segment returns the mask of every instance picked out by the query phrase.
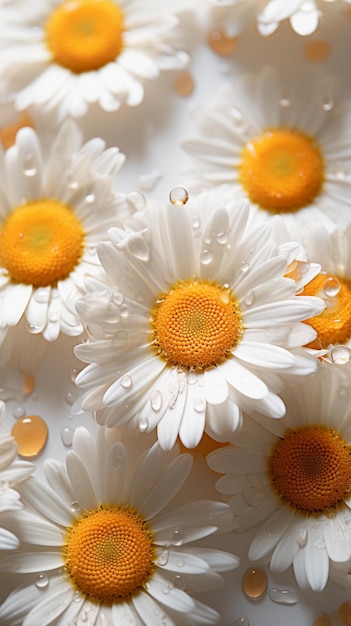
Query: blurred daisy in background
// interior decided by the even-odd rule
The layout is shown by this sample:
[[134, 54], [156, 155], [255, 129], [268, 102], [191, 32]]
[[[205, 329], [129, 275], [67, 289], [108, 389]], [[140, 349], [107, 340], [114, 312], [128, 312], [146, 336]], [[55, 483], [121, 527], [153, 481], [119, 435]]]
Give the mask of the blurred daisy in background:
[[115, 148], [105, 150], [105, 141], [95, 138], [83, 145], [80, 132], [73, 122], [67, 122], [61, 127], [54, 141], [41, 139], [32, 128], [22, 128], [17, 135], [16, 143], [5, 152], [1, 152], [0, 183], [0, 329], [15, 327], [24, 316], [27, 323], [27, 330], [35, 334], [41, 333], [46, 340], [53, 341], [62, 332], [68, 335], [79, 335], [82, 331], [82, 325], [75, 310], [75, 300], [84, 293], [83, 278], [85, 274], [94, 274], [101, 267], [95, 250], [97, 241], [105, 236], [107, 226], [122, 221], [129, 210], [123, 196], [116, 193], [114, 176], [124, 162], [125, 157]]
[[76, 384], [87, 390], [78, 402], [84, 410], [94, 410], [99, 424], [126, 425], [132, 430], [148, 432], [157, 427], [158, 440], [163, 448], [172, 449], [178, 435], [186, 448], [193, 448], [199, 443], [204, 431], [218, 441], [227, 441], [240, 426], [243, 410], [257, 410], [272, 417], [281, 417], [286, 409], [278, 395], [281, 384], [280, 375], [307, 375], [317, 367], [316, 361], [300, 348], [316, 336], [315, 330], [300, 322], [322, 311], [326, 304], [320, 298], [297, 296], [296, 291], [317, 274], [321, 266], [304, 264], [299, 284], [284, 275], [295, 262], [300, 247], [295, 243], [278, 246], [271, 236], [270, 225], [250, 227], [250, 208], [246, 200], [223, 204], [217, 194], [205, 193], [190, 201], [185, 208], [180, 198], [185, 189], [177, 188], [170, 193], [174, 204], [160, 206], [137, 213], [124, 229], [109, 229], [110, 242], [98, 244], [98, 253], [106, 274], [105, 281], [88, 281], [86, 297], [76, 305], [87, 330], [89, 340], [76, 348], [76, 356], [89, 365], [77, 375]]
[[6, 25], [5, 39], [6, 44], [0, 52], [0, 73], [5, 84], [6, 94], [16, 93], [16, 107], [21, 110], [36, 104], [44, 113], [55, 109], [60, 120], [68, 115], [79, 117], [85, 114], [92, 103], [98, 103], [101, 108], [107, 111], [117, 110], [123, 102], [130, 106], [139, 105], [143, 98], [145, 80], [156, 79], [162, 70], [174, 70], [184, 68], [188, 61], [188, 55], [174, 45], [176, 28], [178, 24], [177, 12], [184, 8], [184, 2], [180, 4], [173, 0], [161, 4], [158, 0], [150, 0], [146, 3], [142, 0], [52, 0], [29, 3], [25, 0], [15, 0], [10, 7], [4, 6], [0, 8], [1, 18]]
[[221, 573], [238, 567], [238, 558], [226, 552], [199, 546], [195, 542], [214, 533], [230, 530], [236, 525], [228, 504], [210, 500], [189, 502], [171, 510], [168, 506], [184, 484], [191, 470], [193, 458], [188, 454], [173, 456], [172, 461], [157, 443], [143, 453], [133, 469], [123, 444], [118, 442], [115, 429], [98, 428], [95, 438], [84, 427], [75, 430], [72, 450], [68, 451], [64, 464], [52, 459], [45, 462], [46, 483], [32, 476], [24, 486], [23, 496], [28, 505], [17, 518], [14, 514], [12, 522], [23, 543], [10, 560], [7, 556], [1, 560], [0, 568], [7, 573], [31, 574], [31, 582], [12, 592], [0, 608], [1, 625], [33, 624], [63, 626], [76, 621], [93, 623], [100, 626], [107, 623], [117, 626], [129, 623], [148, 626], [214, 624], [219, 621], [218, 613], [193, 597], [192, 593], [219, 586], [223, 581]]
[[301, 379], [298, 385], [287, 385], [282, 394], [287, 408], [286, 414], [281, 421], [263, 420], [259, 423], [247, 417], [235, 446], [227, 447], [209, 454], [207, 460], [210, 467], [223, 475], [216, 484], [220, 492], [231, 496], [229, 501], [241, 531], [260, 525], [247, 553], [250, 560], [269, 559], [272, 571], [280, 573], [292, 565], [297, 582], [302, 589], [323, 590], [328, 580], [330, 563], [347, 563], [351, 556], [351, 441], [349, 373], [339, 366], [325, 364], [307, 379]]
[[[22, 508], [19, 494], [16, 488], [20, 482], [27, 478], [35, 469], [33, 464], [29, 462], [16, 459], [17, 453], [17, 446], [14, 438], [7, 432], [1, 432], [0, 435], [0, 550], [8, 550], [17, 548], [19, 544], [17, 537], [7, 529], [2, 527], [2, 521], [5, 513], [11, 511], [15, 511]], [[0, 426], [2, 426], [5, 410], [5, 404], [1, 400], [0, 405]]]
[[320, 20], [326, 8], [326, 3], [336, 3], [341, 7], [345, 2], [349, 5], [351, 0], [289, 0], [289, 3], [285, 0], [210, 0], [211, 6], [216, 10], [225, 9], [225, 21], [223, 22], [228, 33], [232, 35], [237, 35], [250, 23], [256, 21], [258, 30], [261, 34], [266, 36], [271, 34], [276, 31], [282, 21], [288, 20], [292, 29], [298, 34], [304, 36], [309, 35], [316, 31]]
[[274, 68], [266, 67], [257, 75], [246, 74], [235, 84], [225, 83], [216, 97], [205, 107], [199, 107], [193, 112], [199, 135], [182, 140], [182, 147], [191, 157], [184, 167], [184, 171], [196, 189], [229, 184], [234, 192], [243, 194], [259, 212], [268, 218], [278, 214], [286, 221], [289, 234], [295, 231], [297, 221], [301, 234], [309, 222], [323, 219], [329, 228], [339, 222], [351, 222], [351, 177], [350, 173], [351, 115], [342, 102], [336, 102], [336, 82], [326, 76], [315, 81], [307, 80], [307, 76], [294, 84], [280, 85]]

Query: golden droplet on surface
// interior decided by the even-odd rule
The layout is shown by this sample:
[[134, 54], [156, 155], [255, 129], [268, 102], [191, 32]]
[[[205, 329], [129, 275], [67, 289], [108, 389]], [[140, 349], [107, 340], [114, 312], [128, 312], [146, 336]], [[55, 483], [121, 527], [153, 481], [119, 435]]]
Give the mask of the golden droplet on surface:
[[214, 30], [209, 33], [207, 38], [207, 42], [209, 46], [214, 52], [220, 56], [229, 56], [233, 54], [236, 49], [238, 42], [238, 37], [234, 36], [228, 36], [223, 30], [217, 29], [219, 30]]
[[22, 418], [17, 421], [12, 428], [11, 433], [17, 444], [19, 456], [30, 457], [37, 456], [43, 449], [47, 440], [48, 434], [48, 428], [46, 423], [42, 418], [37, 415], [30, 415]]
[[185, 70], [183, 71], [179, 71], [176, 75], [174, 81], [174, 90], [179, 96], [186, 97], [190, 95], [193, 91], [194, 87], [194, 80], [191, 74]]
[[313, 626], [331, 626], [331, 621], [329, 615], [325, 613], [321, 613], [316, 619], [313, 623]]
[[351, 626], [351, 602], [345, 602], [338, 607], [337, 613], [341, 620], [343, 624], [347, 626]]
[[19, 116], [13, 123], [6, 125], [0, 129], [0, 139], [5, 150], [12, 146], [15, 142], [17, 132], [23, 127], [28, 126], [33, 127], [33, 124], [27, 112], [23, 111]]
[[307, 60], [313, 63], [319, 63], [324, 61], [329, 55], [331, 50], [331, 46], [329, 42], [322, 40], [316, 40], [310, 42], [305, 45], [304, 49], [304, 53]]
[[26, 396], [27, 395], [33, 392], [35, 388], [35, 380], [33, 376], [26, 374], [24, 374], [23, 379], [23, 392]]
[[268, 580], [266, 572], [260, 568], [248, 568], [244, 574], [242, 580], [242, 588], [245, 595], [249, 598], [255, 600], [259, 599], [265, 594], [267, 590]]
[[181, 187], [175, 187], [170, 191], [169, 196], [170, 202], [175, 206], [184, 206], [188, 201], [189, 197], [188, 192], [185, 188]]

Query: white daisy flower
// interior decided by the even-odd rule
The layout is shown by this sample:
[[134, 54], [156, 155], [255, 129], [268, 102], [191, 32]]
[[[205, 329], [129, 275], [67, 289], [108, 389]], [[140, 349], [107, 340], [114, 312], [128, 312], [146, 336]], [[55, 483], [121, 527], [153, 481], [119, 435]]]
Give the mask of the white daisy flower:
[[261, 420], [260, 424], [248, 417], [236, 445], [213, 452], [206, 458], [210, 467], [225, 475], [216, 483], [219, 492], [233, 495], [229, 501], [241, 530], [260, 525], [249, 549], [249, 558], [254, 561], [269, 557], [272, 570], [278, 573], [292, 565], [300, 588], [323, 591], [328, 579], [330, 562], [345, 563], [351, 558], [351, 499], [350, 495], [351, 475], [351, 425], [350, 420], [351, 398], [348, 392], [350, 373], [336, 365], [323, 365], [315, 374], [295, 385], [287, 385], [282, 395], [287, 407], [286, 417], [278, 421]]
[[[163, 448], [171, 450], [178, 435], [187, 448], [196, 447], [205, 431], [216, 440], [227, 441], [241, 424], [242, 410], [258, 410], [273, 417], [281, 417], [286, 410], [279, 396], [280, 374], [308, 374], [316, 368], [315, 360], [295, 351], [315, 336], [315, 331], [300, 321], [320, 312], [326, 306], [320, 298], [296, 296], [297, 286], [295, 280], [285, 277], [298, 253], [298, 244], [278, 246], [273, 242], [269, 224], [253, 228], [248, 225], [250, 210], [246, 201], [223, 204], [216, 194], [204, 193], [184, 207], [175, 199], [175, 205], [155, 207], [138, 214], [132, 223], [136, 230], [109, 229], [110, 241], [98, 245], [98, 254], [108, 277], [100, 285], [95, 281], [87, 285], [87, 296], [76, 305], [89, 333], [88, 341], [76, 348], [76, 356], [89, 365], [79, 373], [76, 383], [89, 390], [80, 401], [85, 410], [97, 410], [98, 423], [110, 425], [128, 424], [131, 429], [149, 432], [157, 426], [158, 439]], [[320, 267], [304, 264], [301, 285], [311, 280]], [[122, 419], [119, 410], [122, 406], [124, 411]], [[178, 197], [174, 189], [171, 197]]]
[[33, 477], [23, 487], [23, 497], [32, 506], [12, 521], [24, 544], [12, 557], [1, 559], [1, 571], [33, 574], [32, 583], [12, 593], [0, 607], [0, 621], [3, 626], [20, 624], [47, 626], [51, 624], [63, 626], [76, 621], [102, 626], [108, 623], [114, 626], [130, 623], [142, 626], [213, 624], [219, 620], [218, 613], [191, 596], [188, 588], [198, 591], [222, 584], [220, 573], [238, 567], [238, 558], [229, 553], [193, 545], [194, 541], [218, 532], [233, 529], [234, 520], [229, 506], [225, 503], [207, 500], [188, 503], [171, 510], [164, 510], [184, 484], [191, 470], [192, 458], [189, 454], [177, 455], [171, 461], [157, 443], [143, 453], [133, 470], [124, 446], [116, 440], [116, 430], [99, 428], [94, 438], [84, 427], [75, 430], [72, 450], [67, 453], [65, 463], [51, 460], [45, 462], [45, 471], [48, 484]]
[[[176, 27], [178, 23], [177, 13], [184, 7], [184, 2], [179, 5], [176, 0], [161, 3], [157, 0], [99, 0], [51, 0], [29, 3], [25, 0], [14, 0], [12, 8], [2, 7], [1, 16], [7, 25], [6, 46], [0, 52], [0, 73], [7, 86], [8, 92], [17, 92], [16, 105], [21, 110], [37, 104], [45, 111], [56, 109], [60, 120], [68, 115], [79, 117], [85, 114], [92, 103], [98, 103], [103, 110], [110, 111], [117, 110], [123, 102], [130, 106], [138, 105], [142, 101], [144, 93], [143, 81], [157, 78], [162, 70], [182, 69], [188, 62], [188, 55], [174, 46]], [[13, 8], [17, 14], [17, 18], [13, 18]]]
[[79, 335], [82, 331], [82, 326], [75, 310], [75, 300], [84, 293], [83, 277], [87, 274], [95, 274], [100, 266], [95, 250], [96, 244], [104, 235], [109, 224], [122, 222], [127, 212], [124, 201], [114, 190], [114, 175], [124, 162], [124, 157], [115, 147], [104, 151], [105, 145], [103, 140], [96, 138], [82, 145], [80, 132], [73, 122], [67, 122], [62, 126], [52, 144], [41, 140], [32, 128], [22, 128], [17, 135], [16, 144], [4, 152], [0, 151], [0, 295], [2, 303], [0, 309], [0, 328], [15, 327], [24, 315], [31, 333], [40, 333], [49, 341], [56, 339], [60, 332], [70, 335]]
[[351, 177], [350, 173], [351, 115], [342, 102], [336, 102], [336, 83], [327, 77], [315, 81], [305, 76], [294, 84], [287, 78], [288, 85], [281, 84], [273, 68], [266, 67], [258, 75], [244, 74], [239, 82], [223, 84], [217, 96], [204, 108], [198, 107], [194, 113], [199, 135], [182, 140], [182, 146], [192, 159], [185, 166], [185, 171], [197, 188], [206, 188], [230, 183], [233, 191], [244, 194], [262, 215], [268, 218], [279, 213], [287, 224], [288, 232], [293, 232], [297, 220], [302, 233], [307, 222], [324, 219], [329, 227], [338, 222], [351, 222]]
[[[226, 9], [226, 17], [225, 26], [227, 31], [231, 34], [238, 34], [250, 23], [256, 20], [258, 29], [261, 34], [265, 36], [272, 34], [278, 27], [282, 21], [288, 20], [293, 30], [298, 34], [304, 36], [312, 34], [317, 29], [319, 21], [322, 16], [325, 9], [325, 3], [338, 3], [342, 8], [343, 4], [340, 0], [289, 0], [289, 3], [284, 0], [210, 0], [211, 5], [216, 9]], [[351, 0], [343, 0], [345, 2], [350, 5]]]
[[[0, 550], [15, 549], [19, 544], [17, 537], [10, 531], [2, 527], [1, 523], [3, 514], [12, 511], [20, 509], [23, 505], [20, 501], [19, 494], [16, 488], [20, 482], [27, 478], [34, 470], [33, 464], [25, 461], [16, 460], [17, 450], [17, 446], [14, 438], [7, 432], [0, 433]], [[0, 426], [3, 422], [5, 409], [5, 403], [0, 401]]]

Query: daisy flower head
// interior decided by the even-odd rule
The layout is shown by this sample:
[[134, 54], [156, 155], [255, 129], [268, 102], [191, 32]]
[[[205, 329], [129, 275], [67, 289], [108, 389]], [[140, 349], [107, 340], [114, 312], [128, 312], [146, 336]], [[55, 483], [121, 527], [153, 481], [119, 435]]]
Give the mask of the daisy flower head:
[[282, 22], [288, 20], [292, 29], [298, 34], [304, 36], [309, 35], [316, 31], [321, 17], [326, 8], [325, 4], [336, 3], [342, 5], [344, 1], [349, 4], [351, 0], [289, 0], [289, 3], [284, 0], [209, 0], [215, 11], [224, 9], [225, 13], [225, 26], [227, 31], [231, 34], [238, 34], [250, 23], [256, 21], [258, 30], [264, 37], [274, 33]]
[[[281, 417], [286, 409], [277, 394], [280, 386], [280, 374], [308, 374], [316, 368], [316, 361], [300, 349], [316, 331], [300, 322], [325, 308], [320, 298], [296, 296], [297, 282], [284, 276], [298, 252], [298, 244], [279, 246], [272, 241], [269, 223], [254, 229], [250, 225], [250, 207], [245, 200], [222, 205], [217, 194], [206, 192], [183, 206], [180, 197], [186, 191], [179, 188], [171, 192], [173, 204], [147, 208], [131, 222], [135, 228], [109, 229], [110, 241], [98, 245], [98, 252], [107, 280], [87, 286], [86, 296], [76, 305], [87, 330], [88, 340], [76, 348], [76, 356], [88, 364], [78, 375], [76, 384], [87, 389], [79, 401], [84, 410], [94, 410], [99, 423], [111, 426], [128, 425], [133, 431], [150, 432], [156, 427], [160, 445], [167, 450], [172, 448], [178, 435], [186, 448], [196, 447], [205, 431], [217, 441], [227, 441], [240, 426], [243, 410], [256, 409], [273, 417]], [[320, 266], [304, 264], [300, 279], [303, 285], [314, 276]], [[119, 410], [124, 407], [122, 420]]]
[[123, 198], [117, 195], [114, 188], [114, 176], [125, 160], [116, 147], [106, 150], [104, 141], [96, 138], [83, 145], [79, 130], [73, 122], [67, 121], [60, 129], [52, 144], [40, 138], [32, 128], [23, 128], [18, 132], [15, 144], [5, 152], [1, 152], [0, 183], [1, 206], [0, 213], [0, 328], [16, 327], [23, 315], [31, 332], [37, 334], [41, 333], [46, 340], [51, 341], [57, 338], [60, 332], [69, 335], [79, 335], [82, 331], [82, 326], [74, 307], [75, 300], [84, 292], [83, 275], [96, 273], [100, 266], [95, 250], [96, 242], [104, 237], [108, 224], [122, 220], [128, 209]]
[[308, 222], [324, 219], [330, 227], [337, 222], [351, 222], [351, 207], [349, 189], [351, 184], [349, 147], [351, 143], [350, 114], [337, 99], [337, 87], [333, 78], [325, 77], [313, 81], [305, 75], [295, 84], [288, 78], [285, 86], [272, 67], [266, 67], [257, 74], [243, 74], [239, 82], [223, 84], [217, 96], [203, 108], [198, 107], [194, 112], [195, 122], [198, 128], [198, 136], [186, 138], [182, 141], [182, 147], [191, 156], [184, 168], [192, 183], [201, 188], [230, 184], [234, 192], [243, 193], [257, 209], [269, 219], [278, 214], [287, 222], [289, 232], [294, 231], [297, 220], [301, 233]]
[[46, 483], [32, 476], [23, 487], [23, 498], [32, 507], [12, 522], [23, 540], [22, 548], [0, 562], [2, 571], [33, 574], [32, 584], [13, 592], [0, 607], [0, 624], [15, 626], [20, 623], [45, 626], [89, 621], [97, 626], [108, 623], [114, 626], [130, 623], [140, 626], [214, 624], [220, 619], [218, 613], [192, 596], [188, 588], [198, 591], [214, 587], [223, 581], [220, 573], [237, 567], [238, 559], [234, 555], [214, 549], [203, 548], [194, 542], [217, 532], [225, 532], [233, 528], [234, 521], [229, 505], [215, 501], [194, 501], [170, 510], [167, 506], [182, 487], [191, 471], [192, 455], [184, 454], [171, 457], [156, 444], [143, 453], [132, 471], [132, 462], [123, 444], [117, 441], [116, 430], [99, 427], [95, 437], [82, 427], [75, 430], [72, 450], [68, 451], [64, 464], [49, 459], [45, 465]]
[[[1, 526], [1, 519], [6, 512], [19, 510], [22, 506], [17, 488], [20, 482], [27, 478], [34, 470], [34, 466], [29, 462], [16, 459], [17, 453], [17, 446], [14, 438], [7, 432], [1, 432], [0, 437], [0, 550], [4, 550], [15, 549], [19, 543], [17, 537], [11, 532]], [[0, 425], [2, 425], [5, 411], [5, 403], [0, 400]]]
[[129, 106], [139, 105], [143, 98], [145, 81], [157, 78], [162, 70], [182, 69], [188, 62], [188, 54], [174, 46], [175, 30], [178, 24], [177, 12], [185, 6], [173, 0], [161, 4], [158, 0], [150, 0], [146, 3], [142, 0], [52, 0], [28, 4], [25, 0], [15, 0], [12, 4], [18, 16], [14, 18], [11, 10], [4, 6], [2, 13], [8, 24], [10, 33], [6, 38], [6, 48], [0, 51], [0, 72], [7, 85], [7, 93], [17, 93], [16, 104], [21, 111], [35, 104], [45, 112], [56, 110], [59, 121], [67, 116], [82, 117], [92, 103], [97, 103], [104, 111], [116, 111], [122, 102]]
[[286, 414], [281, 421], [246, 419], [236, 445], [212, 453], [206, 458], [210, 468], [224, 474], [217, 483], [218, 491], [232, 496], [229, 501], [241, 531], [260, 525], [249, 548], [249, 558], [254, 561], [264, 558], [270, 560], [271, 569], [280, 574], [292, 565], [297, 582], [301, 588], [322, 591], [328, 580], [330, 564], [347, 563], [351, 556], [351, 501], [350, 496], [351, 474], [351, 445], [349, 372], [333, 364], [324, 364], [312, 375], [297, 384], [286, 386], [282, 395], [286, 404]]

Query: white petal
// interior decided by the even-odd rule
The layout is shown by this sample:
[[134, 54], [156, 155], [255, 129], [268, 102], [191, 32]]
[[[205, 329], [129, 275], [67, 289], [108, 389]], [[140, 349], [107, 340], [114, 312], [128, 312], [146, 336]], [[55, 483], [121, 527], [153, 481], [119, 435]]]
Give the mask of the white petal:
[[269, 553], [273, 549], [289, 527], [290, 524], [294, 516], [294, 511], [290, 510], [286, 507], [282, 507], [275, 512], [260, 528], [249, 548], [249, 559], [256, 560], [261, 558]]
[[254, 399], [262, 399], [267, 395], [268, 389], [264, 382], [249, 370], [241, 365], [238, 361], [233, 358], [227, 358], [220, 366], [222, 375], [226, 378], [227, 382], [244, 395]]
[[[138, 614], [146, 626], [176, 626], [175, 622], [161, 610], [160, 605], [153, 600], [148, 594], [142, 592], [133, 596], [132, 598], [132, 602]], [[123, 622], [115, 622], [117, 623], [122, 625]]]
[[[180, 589], [170, 586], [168, 581], [157, 574], [154, 574], [150, 581], [145, 584], [148, 593], [158, 601], [172, 609], [180, 612], [181, 613], [186, 613], [194, 608], [194, 603], [193, 599]], [[165, 593], [165, 589], [168, 585], [167, 593]]]
[[61, 550], [54, 552], [45, 552], [31, 553], [21, 552], [17, 555], [10, 556], [2, 558], [0, 562], [1, 571], [19, 573], [27, 573], [42, 572], [48, 570], [53, 570], [63, 566], [63, 558]]
[[282, 347], [276, 346], [270, 344], [245, 341], [245, 336], [243, 339], [233, 351], [233, 353], [236, 357], [253, 365], [260, 367], [264, 367], [277, 370], [289, 368], [295, 364], [295, 360], [293, 355]]
[[38, 626], [39, 623], [42, 626], [46, 626], [51, 623], [65, 611], [72, 601], [73, 597], [73, 589], [70, 585], [64, 584], [53, 592], [48, 592], [43, 599], [32, 609], [23, 622], [23, 626]]
[[15, 535], [6, 529], [0, 528], [0, 549], [3, 550], [11, 550], [17, 548], [19, 545], [19, 541]]

